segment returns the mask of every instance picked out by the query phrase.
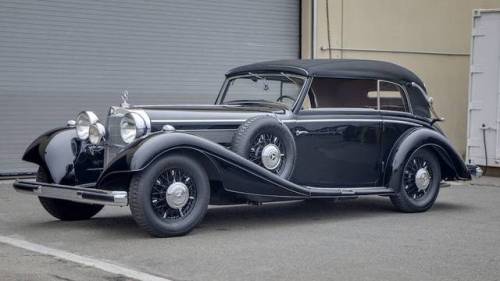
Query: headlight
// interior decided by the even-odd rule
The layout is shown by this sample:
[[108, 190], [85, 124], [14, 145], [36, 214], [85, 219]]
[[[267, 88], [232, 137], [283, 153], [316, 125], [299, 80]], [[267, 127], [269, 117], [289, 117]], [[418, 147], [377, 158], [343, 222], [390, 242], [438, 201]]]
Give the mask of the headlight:
[[138, 114], [134, 112], [129, 112], [123, 117], [120, 123], [120, 128], [121, 128], [120, 132], [122, 139], [125, 143], [131, 143], [137, 138], [141, 137], [147, 133], [147, 128], [146, 121]]
[[78, 137], [82, 140], [86, 140], [89, 136], [89, 134], [90, 126], [97, 123], [98, 122], [98, 118], [97, 117], [93, 112], [89, 111], [84, 111], [80, 113], [79, 113], [76, 120], [76, 130]]
[[103, 138], [105, 135], [105, 127], [100, 123], [96, 123], [92, 125], [90, 125], [89, 130], [89, 139], [90, 143], [95, 145], [100, 143]]

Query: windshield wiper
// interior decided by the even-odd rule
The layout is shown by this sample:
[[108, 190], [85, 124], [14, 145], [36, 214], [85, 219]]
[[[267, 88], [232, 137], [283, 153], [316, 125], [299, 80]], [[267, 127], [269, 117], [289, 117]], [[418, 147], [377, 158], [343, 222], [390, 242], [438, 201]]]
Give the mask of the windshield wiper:
[[297, 81], [293, 80], [290, 75], [283, 73], [285, 72], [281, 72], [280, 74], [296, 85], [299, 88], [297, 89], [301, 89], [302, 87], [302, 85], [299, 85]]

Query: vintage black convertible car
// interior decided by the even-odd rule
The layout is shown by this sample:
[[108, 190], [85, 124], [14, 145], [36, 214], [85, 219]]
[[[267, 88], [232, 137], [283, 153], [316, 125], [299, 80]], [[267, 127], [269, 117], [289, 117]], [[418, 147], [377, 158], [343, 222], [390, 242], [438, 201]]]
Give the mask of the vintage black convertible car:
[[154, 236], [162, 237], [186, 234], [204, 218], [209, 204], [257, 203], [287, 200], [306, 200], [374, 195], [388, 196], [397, 209], [406, 212], [427, 211], [435, 202], [442, 180], [469, 180], [479, 169], [467, 166], [435, 123], [441, 120], [434, 113], [423, 82], [413, 72], [392, 63], [363, 60], [287, 60], [263, 62], [238, 67], [229, 71], [214, 105], [132, 106], [125, 99], [121, 106], [112, 106], [103, 122], [93, 112], [83, 111], [65, 127], [54, 129], [37, 138], [26, 150], [23, 160], [39, 164], [37, 181], [16, 181], [13, 186], [18, 190], [36, 195], [48, 213], [62, 220], [88, 219], [96, 214], [106, 205], [130, 206], [133, 217], [140, 226]]

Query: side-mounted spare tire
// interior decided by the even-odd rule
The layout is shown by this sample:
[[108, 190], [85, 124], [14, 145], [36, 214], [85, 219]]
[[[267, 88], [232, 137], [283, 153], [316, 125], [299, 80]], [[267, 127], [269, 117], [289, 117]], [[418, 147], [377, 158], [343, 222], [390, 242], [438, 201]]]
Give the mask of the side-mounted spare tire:
[[274, 116], [264, 115], [260, 115], [248, 119], [240, 126], [233, 137], [231, 148], [234, 152], [276, 174], [283, 178], [288, 179], [292, 176], [296, 158], [296, 145], [292, 134], [288, 128]]

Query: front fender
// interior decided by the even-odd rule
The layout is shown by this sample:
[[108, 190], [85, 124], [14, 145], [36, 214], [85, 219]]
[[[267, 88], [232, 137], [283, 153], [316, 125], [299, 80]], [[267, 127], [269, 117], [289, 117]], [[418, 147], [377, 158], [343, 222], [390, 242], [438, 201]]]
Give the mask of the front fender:
[[46, 132], [34, 140], [27, 148], [22, 158], [25, 161], [37, 164], [43, 168], [49, 173], [51, 178], [54, 183], [61, 183], [67, 175], [68, 170], [68, 166], [72, 164], [75, 157], [75, 155], [71, 147], [71, 143], [74, 138], [76, 138], [76, 131], [72, 128], [62, 127], [60, 128], [56, 128]]
[[443, 180], [469, 180], [471, 176], [464, 162], [458, 153], [444, 135], [428, 128], [419, 127], [409, 131], [401, 137], [396, 143], [389, 156], [385, 170], [385, 181], [389, 187], [395, 190], [399, 190], [399, 183], [405, 163], [412, 153], [421, 148], [427, 148], [432, 150], [439, 159], [441, 167]]
[[102, 147], [88, 145], [78, 139], [75, 129], [71, 127], [61, 127], [46, 132], [33, 141], [26, 150], [22, 158], [25, 161], [37, 164], [48, 172], [53, 183], [59, 184], [72, 185], [88, 183], [96, 180], [101, 170], [103, 163], [103, 151]]
[[126, 149], [118, 154], [103, 172], [97, 182], [97, 188], [108, 189], [113, 182], [128, 183], [132, 174], [144, 170], [155, 160], [170, 153], [176, 152], [191, 155], [198, 155], [202, 158], [210, 159], [205, 164], [213, 163], [216, 167], [212, 172], [216, 173], [225, 190], [248, 195], [260, 195], [291, 198], [309, 196], [310, 192], [307, 188], [295, 184], [284, 179], [218, 144], [203, 138], [185, 133], [173, 132], [162, 132], [153, 134], [132, 144]]

